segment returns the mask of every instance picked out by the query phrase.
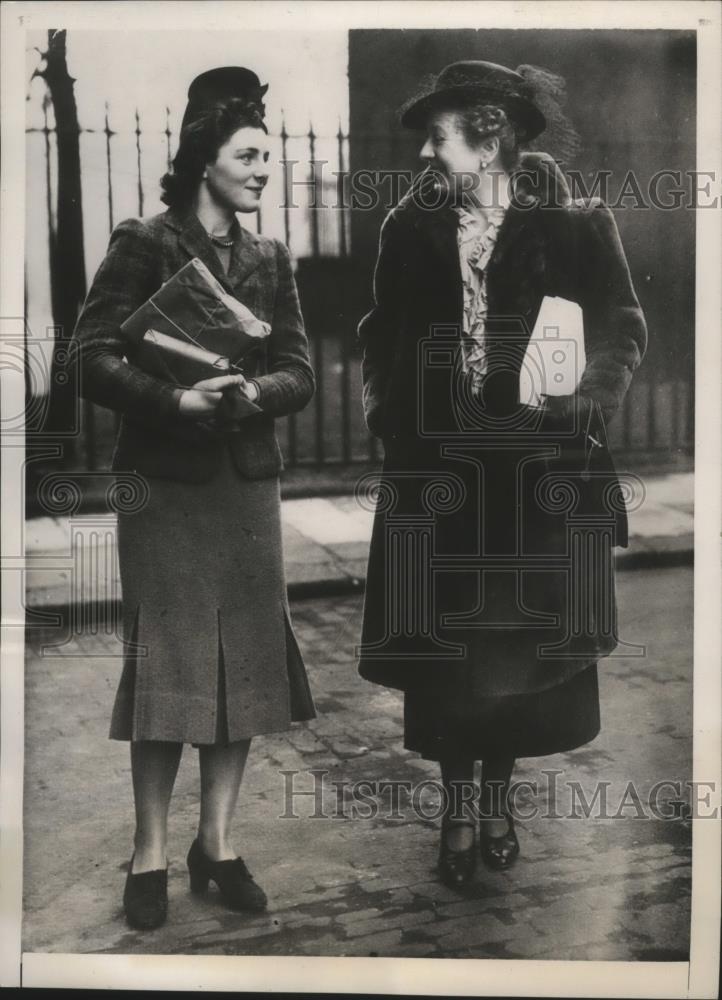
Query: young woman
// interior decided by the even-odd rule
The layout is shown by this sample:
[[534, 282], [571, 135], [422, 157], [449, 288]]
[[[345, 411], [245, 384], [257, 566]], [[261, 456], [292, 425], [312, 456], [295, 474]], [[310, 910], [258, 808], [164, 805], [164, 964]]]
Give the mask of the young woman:
[[[84, 397], [123, 413], [111, 469], [137, 472], [146, 481], [147, 497], [138, 510], [118, 515], [118, 550], [123, 596], [123, 628], [128, 647], [111, 723], [111, 739], [129, 740], [136, 816], [135, 850], [128, 869], [124, 898], [127, 920], [136, 928], [152, 928], [164, 922], [167, 910], [167, 824], [169, 804], [184, 742], [199, 747], [200, 811], [198, 833], [187, 857], [192, 891], [201, 892], [214, 880], [226, 905], [233, 909], [263, 910], [267, 900], [233, 845], [231, 825], [252, 736], [287, 729], [292, 721], [314, 718], [314, 706], [289, 617], [281, 547], [279, 476], [282, 465], [273, 419], [304, 408], [314, 393], [314, 378], [288, 251], [279, 241], [255, 235], [240, 226], [235, 214], [256, 212], [269, 174], [269, 153], [262, 98], [267, 89], [249, 69], [226, 67], [207, 71], [192, 82], [172, 171], [161, 180], [168, 211], [150, 219], [131, 219], [116, 226], [74, 332], [81, 350]], [[186, 387], [170, 385], [139, 370], [119, 325], [183, 265], [199, 257], [224, 287], [271, 328], [248, 373], [208, 379]], [[261, 407], [232, 431], [217, 417], [231, 413], [239, 393]]]
[[[593, 740], [600, 726], [596, 662], [617, 645], [611, 545], [626, 544], [625, 509], [605, 438], [605, 424], [618, 408], [646, 347], [646, 329], [611, 212], [598, 201], [572, 202], [560, 170], [550, 156], [522, 150], [545, 129], [542, 95], [561, 136], [565, 120], [551, 99], [559, 80], [527, 66], [517, 72], [488, 62], [470, 61], [450, 65], [403, 111], [403, 125], [425, 130], [420, 156], [428, 166], [383, 225], [374, 283], [375, 306], [360, 324], [366, 421], [371, 432], [383, 440], [385, 455], [369, 559], [360, 665], [362, 677], [404, 691], [405, 747], [439, 762], [449, 808], [444, 817], [439, 861], [442, 880], [455, 887], [471, 880], [476, 863], [475, 824], [479, 816], [481, 857], [491, 869], [509, 868], [520, 851], [507, 796], [516, 759], [567, 751]], [[586, 360], [576, 389], [554, 397], [554, 352], [543, 399], [521, 403], [520, 383], [530, 371], [529, 340], [544, 300], [572, 302], [583, 318]], [[482, 760], [480, 800], [475, 802], [474, 765]], [[558, 349], [565, 357], [572, 347], [561, 331]]]

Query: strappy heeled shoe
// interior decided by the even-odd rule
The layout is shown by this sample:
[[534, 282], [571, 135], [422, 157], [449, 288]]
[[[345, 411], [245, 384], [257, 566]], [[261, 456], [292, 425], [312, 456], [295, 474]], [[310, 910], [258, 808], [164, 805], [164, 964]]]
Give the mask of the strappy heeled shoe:
[[506, 870], [514, 864], [520, 852], [520, 845], [516, 835], [513, 817], [505, 811], [504, 815], [508, 824], [508, 830], [500, 836], [491, 836], [485, 832], [485, 825], [483, 820], [480, 824], [480, 853], [483, 861], [488, 868], [495, 870]]
[[162, 925], [166, 921], [168, 907], [167, 884], [167, 869], [160, 869], [133, 874], [132, 871], [134, 855], [129, 864], [123, 899], [125, 913], [128, 924], [136, 930], [150, 930]]
[[258, 886], [241, 857], [216, 862], [207, 857], [196, 838], [191, 846], [187, 858], [187, 863], [189, 871], [191, 892], [202, 895], [207, 889], [209, 881], [215, 882], [226, 906], [231, 910], [263, 911], [267, 905], [267, 898], [262, 889]]
[[[453, 824], [442, 822], [442, 828], [438, 864], [441, 879], [445, 885], [451, 888], [460, 888], [467, 884], [471, 879], [476, 868], [476, 847], [473, 841], [469, 848], [458, 850], [451, 849], [447, 844], [446, 834]], [[474, 824], [469, 822], [457, 824], [474, 828]]]

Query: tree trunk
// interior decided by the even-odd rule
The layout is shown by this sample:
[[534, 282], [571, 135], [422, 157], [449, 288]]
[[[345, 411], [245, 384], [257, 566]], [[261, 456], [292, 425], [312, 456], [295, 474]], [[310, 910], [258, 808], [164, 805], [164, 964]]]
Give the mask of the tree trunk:
[[[50, 404], [47, 429], [50, 434], [80, 431], [75, 416], [77, 405], [77, 365], [68, 363], [68, 346], [86, 291], [83, 230], [78, 116], [74, 92], [74, 79], [69, 75], [66, 59], [66, 31], [50, 29], [48, 33], [48, 48], [45, 54], [46, 67], [38, 74], [45, 80], [53, 105], [56, 125], [58, 178], [57, 203], [57, 224], [50, 248], [51, 296], [53, 316], [56, 332], [51, 373]], [[76, 435], [65, 439], [64, 448], [67, 459], [75, 454]]]

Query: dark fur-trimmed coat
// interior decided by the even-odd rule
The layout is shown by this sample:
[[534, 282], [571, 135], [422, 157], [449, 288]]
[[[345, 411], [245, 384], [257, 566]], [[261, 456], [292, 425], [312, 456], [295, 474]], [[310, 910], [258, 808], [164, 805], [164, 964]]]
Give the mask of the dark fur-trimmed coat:
[[[481, 397], [473, 393], [460, 365], [459, 339], [463, 326], [463, 290], [457, 243], [458, 216], [449, 205], [428, 209], [433, 200], [418, 197], [418, 185], [389, 215], [383, 224], [374, 282], [375, 306], [359, 325], [365, 416], [369, 430], [384, 441], [385, 457], [369, 559], [360, 664], [362, 676], [390, 686], [407, 687], [416, 671], [471, 663], [488, 694], [520, 693], [554, 686], [617, 646], [612, 545], [627, 545], [626, 511], [606, 440], [606, 424], [617, 411], [646, 349], [647, 331], [611, 210], [597, 200], [571, 202], [558, 167], [539, 153], [523, 159], [516, 197], [506, 212], [488, 267], [486, 338], [489, 366]], [[520, 366], [544, 296], [556, 296], [578, 303], [583, 311], [586, 365], [574, 394], [549, 400], [542, 411], [518, 405]]]

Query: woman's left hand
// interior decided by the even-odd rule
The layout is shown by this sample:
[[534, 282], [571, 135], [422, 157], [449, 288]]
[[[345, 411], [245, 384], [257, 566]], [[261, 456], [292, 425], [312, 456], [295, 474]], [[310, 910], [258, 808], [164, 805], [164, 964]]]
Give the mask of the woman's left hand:
[[229, 374], [200, 380], [182, 391], [178, 405], [180, 414], [196, 419], [201, 419], [213, 415], [224, 398], [226, 393], [230, 391], [235, 392], [235, 388], [240, 379], [245, 380], [242, 375]]
[[223, 429], [239, 431], [246, 417], [260, 412], [256, 401], [260, 395], [256, 383], [247, 381], [243, 375], [239, 373], [234, 376], [235, 381], [227, 386], [223, 392], [220, 404], [216, 413], [216, 424]]
[[250, 401], [255, 402], [258, 398], [259, 394], [257, 385], [253, 382], [248, 382], [243, 375], [239, 375], [238, 378], [237, 386], [232, 387], [232, 391], [238, 390], [240, 394]]

